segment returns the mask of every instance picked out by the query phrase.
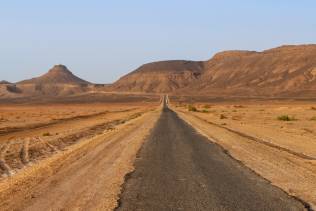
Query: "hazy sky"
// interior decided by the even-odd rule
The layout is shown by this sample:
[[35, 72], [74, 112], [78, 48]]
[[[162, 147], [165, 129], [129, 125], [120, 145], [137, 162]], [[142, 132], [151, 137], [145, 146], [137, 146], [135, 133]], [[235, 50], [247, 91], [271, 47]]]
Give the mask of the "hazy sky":
[[219, 51], [233, 49], [261, 50], [286, 44], [316, 43], [316, 0], [310, 0], [207, 0], [161, 0], [157, 1], [141, 0], [126, 1], [120, 0], [44, 0], [12, 0], [8, 1], [0, 0], [0, 80], [4, 79], [14, 82], [42, 74], [55, 64], [64, 64], [77, 75], [87, 80], [98, 83], [106, 83], [114, 81], [119, 77], [145, 63], [158, 60], [177, 59], [206, 60]]

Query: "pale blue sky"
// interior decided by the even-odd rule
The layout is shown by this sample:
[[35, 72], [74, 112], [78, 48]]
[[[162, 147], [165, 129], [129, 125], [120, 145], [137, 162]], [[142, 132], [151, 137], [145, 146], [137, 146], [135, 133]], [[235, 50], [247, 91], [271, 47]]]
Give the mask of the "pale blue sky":
[[109, 83], [144, 63], [160, 60], [175, 59], [206, 60], [219, 51], [233, 49], [262, 50], [286, 44], [316, 43], [316, 0], [224, 0], [218, 1], [194, 0], [161, 0], [157, 1], [139, 0], [130, 1], [116, 0], [109, 1], [103, 0], [29, 0], [25, 1], [17, 0], [0, 0], [0, 80], [4, 79], [14, 82], [42, 74], [55, 64], [64, 64], [77, 75], [87, 80], [98, 83]]

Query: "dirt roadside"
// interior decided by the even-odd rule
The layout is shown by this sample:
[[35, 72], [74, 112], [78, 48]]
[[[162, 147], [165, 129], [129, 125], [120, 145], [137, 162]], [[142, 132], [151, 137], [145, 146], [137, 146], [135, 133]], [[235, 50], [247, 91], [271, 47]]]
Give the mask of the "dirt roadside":
[[0, 206], [1, 210], [60, 210], [64, 209], [69, 210], [111, 210], [116, 207], [117, 200], [121, 185], [124, 181], [124, 176], [129, 172], [133, 170], [133, 161], [138, 150], [158, 118], [160, 111], [150, 111], [138, 118], [129, 121], [118, 126], [114, 129], [82, 141], [67, 148], [40, 162], [25, 168], [15, 175], [0, 181]]
[[9, 175], [15, 174], [26, 166], [31, 165], [60, 151], [64, 151], [66, 147], [77, 143], [84, 139], [89, 139], [108, 130], [113, 130], [116, 126], [142, 115], [150, 110], [147, 108], [141, 108], [133, 110], [125, 110], [97, 115], [86, 118], [77, 118], [67, 121], [63, 121], [49, 126], [33, 129], [14, 132], [8, 133], [10, 134], [0, 136], [0, 179]]
[[260, 175], [268, 180], [274, 185], [278, 186], [289, 194], [305, 201], [309, 203], [312, 208], [315, 209], [316, 201], [316, 160], [306, 158], [303, 156], [298, 156], [301, 154], [290, 153], [290, 152], [277, 147], [273, 147], [251, 139], [234, 132], [233, 129], [229, 130], [207, 122], [207, 120], [197, 117], [191, 112], [185, 112], [179, 109], [175, 109], [180, 117], [190, 124], [210, 140], [222, 146], [231, 156], [240, 161], [245, 165]]

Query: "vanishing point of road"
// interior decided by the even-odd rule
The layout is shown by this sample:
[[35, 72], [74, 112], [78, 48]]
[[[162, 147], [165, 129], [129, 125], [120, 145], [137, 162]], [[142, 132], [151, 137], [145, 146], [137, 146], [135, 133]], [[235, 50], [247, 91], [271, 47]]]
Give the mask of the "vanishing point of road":
[[193, 211], [196, 210], [268, 210], [304, 210], [303, 204], [291, 197], [281, 190], [259, 176], [229, 156], [222, 148], [217, 145], [212, 143], [204, 137], [196, 132], [192, 127], [179, 118], [175, 112], [168, 108], [165, 98], [164, 100], [163, 111], [149, 138], [138, 154], [135, 163], [135, 171], [126, 177], [126, 181], [123, 187], [123, 191], [120, 197], [119, 205], [116, 210], [121, 211], [154, 211], [183, 210]]

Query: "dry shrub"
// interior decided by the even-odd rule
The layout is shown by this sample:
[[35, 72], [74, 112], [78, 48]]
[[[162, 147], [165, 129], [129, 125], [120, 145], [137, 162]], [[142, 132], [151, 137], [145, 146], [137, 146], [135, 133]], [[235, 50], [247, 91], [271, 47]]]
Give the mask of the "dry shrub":
[[41, 135], [43, 136], [50, 136], [52, 135], [48, 132], [46, 132]]
[[198, 110], [195, 106], [191, 105], [188, 106], [188, 111], [197, 112]]
[[291, 117], [287, 115], [280, 115], [282, 116], [278, 116], [277, 119], [281, 121], [293, 121], [298, 120], [293, 117]]
[[224, 114], [220, 114], [220, 119], [227, 119], [227, 118]]

